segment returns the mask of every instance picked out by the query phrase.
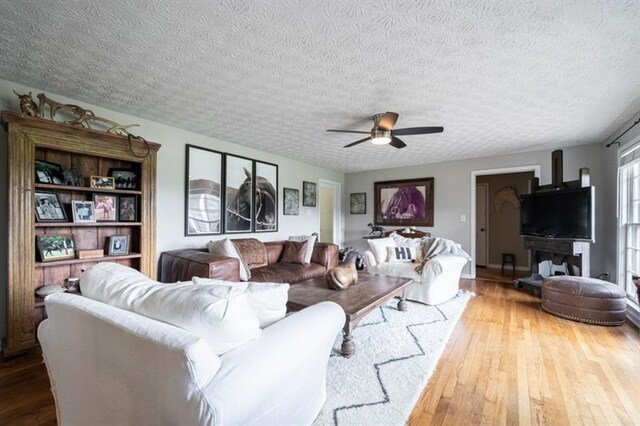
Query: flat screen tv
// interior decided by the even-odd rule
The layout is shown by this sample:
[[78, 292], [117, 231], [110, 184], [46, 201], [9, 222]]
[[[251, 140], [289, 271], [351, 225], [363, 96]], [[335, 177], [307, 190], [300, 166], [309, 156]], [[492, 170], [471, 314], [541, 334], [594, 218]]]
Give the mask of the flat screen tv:
[[585, 187], [584, 188], [552, 191], [544, 191], [520, 196], [521, 203], [520, 216], [520, 235], [528, 236], [585, 241], [594, 241], [594, 209], [595, 187]]

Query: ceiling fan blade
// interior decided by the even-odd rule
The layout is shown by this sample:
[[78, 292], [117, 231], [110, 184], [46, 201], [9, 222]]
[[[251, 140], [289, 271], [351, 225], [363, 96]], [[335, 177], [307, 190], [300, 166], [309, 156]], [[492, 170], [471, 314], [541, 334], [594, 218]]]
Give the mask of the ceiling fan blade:
[[386, 112], [380, 119], [379, 123], [378, 124], [378, 128], [385, 130], [391, 130], [395, 124], [397, 120], [399, 115], [397, 113], [391, 112]]
[[440, 133], [444, 131], [444, 127], [415, 127], [413, 128], [407, 128], [392, 130], [392, 135], [416, 135], [421, 134]]
[[392, 141], [388, 144], [394, 147], [399, 149], [407, 146], [403, 141], [398, 138], [394, 136], [392, 136]]
[[343, 148], [348, 148], [359, 144], [367, 141], [371, 139], [370, 137], [367, 137], [362, 139], [351, 143], [344, 146]]
[[347, 133], [364, 134], [368, 134], [371, 132], [367, 131], [362, 131], [344, 130], [338, 130], [328, 129], [327, 132], [334, 132]]

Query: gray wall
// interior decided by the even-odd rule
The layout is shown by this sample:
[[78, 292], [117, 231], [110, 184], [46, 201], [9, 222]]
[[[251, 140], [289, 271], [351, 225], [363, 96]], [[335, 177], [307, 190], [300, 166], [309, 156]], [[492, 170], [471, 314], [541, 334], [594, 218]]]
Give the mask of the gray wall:
[[[418, 229], [430, 232], [434, 236], [445, 237], [460, 243], [471, 255], [471, 172], [519, 166], [541, 166], [541, 184], [551, 183], [551, 150], [481, 158], [349, 174], [346, 175], [346, 197], [355, 192], [367, 192], [367, 215], [352, 215], [346, 212], [345, 244], [362, 249], [367, 249], [366, 239], [361, 238], [369, 233], [366, 224], [373, 221], [373, 182], [380, 181], [426, 177], [434, 177], [435, 196], [434, 201], [434, 227]], [[587, 167], [591, 169], [592, 185], [596, 186], [596, 243], [592, 245], [591, 258], [591, 274], [595, 276], [603, 272], [613, 272], [606, 269], [603, 258], [604, 244], [603, 207], [606, 177], [604, 176], [603, 161], [605, 150], [602, 145], [595, 144], [575, 147], [564, 148], [564, 181], [578, 179], [578, 168]], [[470, 274], [470, 263], [462, 273]], [[466, 216], [466, 222], [461, 222], [461, 215]]]

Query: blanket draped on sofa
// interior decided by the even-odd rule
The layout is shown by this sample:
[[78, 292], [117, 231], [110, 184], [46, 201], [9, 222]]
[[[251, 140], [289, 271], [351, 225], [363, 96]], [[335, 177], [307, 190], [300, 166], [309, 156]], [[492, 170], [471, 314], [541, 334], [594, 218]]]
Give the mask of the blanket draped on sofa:
[[417, 273], [421, 274], [427, 262], [436, 256], [456, 256], [464, 258], [469, 262], [472, 258], [462, 249], [461, 245], [451, 240], [435, 237], [426, 237], [422, 239], [421, 247], [422, 259], [415, 269]]

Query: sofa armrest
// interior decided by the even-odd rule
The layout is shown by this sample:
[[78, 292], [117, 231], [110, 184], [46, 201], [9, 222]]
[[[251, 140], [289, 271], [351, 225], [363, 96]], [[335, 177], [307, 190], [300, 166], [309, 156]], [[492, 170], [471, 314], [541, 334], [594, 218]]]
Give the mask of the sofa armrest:
[[193, 276], [231, 281], [239, 281], [239, 259], [211, 254], [204, 251], [193, 249], [180, 249], [161, 253], [160, 264], [160, 281], [167, 283], [191, 280]]
[[324, 266], [326, 270], [328, 270], [338, 265], [339, 250], [336, 244], [320, 242], [316, 242], [312, 253], [311, 262]]
[[364, 258], [365, 268], [369, 271], [378, 264], [373, 253], [369, 250], [366, 250], [364, 254]]

